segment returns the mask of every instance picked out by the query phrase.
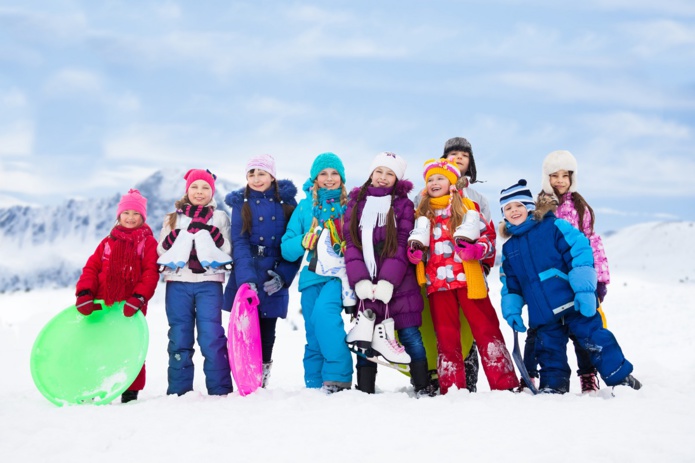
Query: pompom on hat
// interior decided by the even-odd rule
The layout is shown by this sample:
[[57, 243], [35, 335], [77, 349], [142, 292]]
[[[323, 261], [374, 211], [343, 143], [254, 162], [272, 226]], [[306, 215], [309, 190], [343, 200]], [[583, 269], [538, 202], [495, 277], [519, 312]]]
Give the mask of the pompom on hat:
[[215, 190], [215, 184], [216, 176], [208, 170], [196, 169], [191, 169], [183, 177], [186, 181], [186, 185], [185, 190], [187, 194], [189, 188], [192, 183], [198, 180], [202, 180], [208, 183], [212, 190], [212, 195], [214, 198]]
[[147, 216], [147, 199], [136, 189], [130, 189], [126, 194], [121, 197], [117, 207], [117, 220], [123, 212], [129, 210], [133, 210], [139, 213], [142, 217], [144, 222], [146, 222]]
[[426, 182], [431, 175], [439, 174], [444, 175], [452, 185], [455, 185], [461, 174], [459, 169], [456, 164], [444, 159], [430, 159], [424, 163], [424, 169], [423, 176]]
[[267, 154], [261, 154], [250, 159], [246, 166], [246, 175], [252, 170], [259, 169], [269, 173], [273, 178], [276, 178], [276, 171], [275, 160], [271, 155]]
[[312, 182], [315, 181], [321, 171], [328, 168], [335, 169], [339, 174], [344, 185], [346, 181], [345, 176], [345, 172], [343, 164], [339, 157], [335, 154], [331, 152], [327, 152], [321, 154], [316, 157], [312, 164], [310, 172], [310, 178]]
[[570, 177], [571, 184], [568, 191], [573, 192], [577, 191], [577, 170], [578, 168], [576, 158], [568, 150], [556, 150], [547, 155], [543, 162], [542, 171], [543, 175], [542, 180], [542, 187], [543, 191], [549, 194], [553, 194], [554, 192], [550, 182], [550, 175], [561, 170], [571, 172]]
[[517, 183], [505, 189], [501, 190], [500, 195], [500, 204], [503, 217], [504, 215], [504, 206], [513, 202], [520, 202], [530, 212], [535, 210], [535, 203], [531, 192], [527, 185], [527, 181], [524, 179], [520, 179]]
[[373, 160], [370, 167], [370, 176], [377, 167], [384, 167], [388, 168], [394, 172], [398, 180], [402, 180], [405, 174], [407, 163], [403, 158], [391, 152], [381, 152]]

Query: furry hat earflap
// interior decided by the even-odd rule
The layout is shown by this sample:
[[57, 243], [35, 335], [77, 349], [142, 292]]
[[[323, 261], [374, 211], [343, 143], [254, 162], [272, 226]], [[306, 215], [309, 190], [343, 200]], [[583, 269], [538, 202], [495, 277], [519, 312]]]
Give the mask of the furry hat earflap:
[[535, 204], [536, 208], [533, 212], [535, 221], [541, 221], [546, 214], [551, 210], [554, 214], [557, 209], [560, 202], [557, 197], [553, 192], [549, 194], [543, 191], [538, 194]]
[[559, 150], [551, 152], [547, 155], [543, 162], [542, 171], [542, 190], [550, 195], [554, 193], [552, 186], [550, 184], [550, 175], [561, 170], [565, 170], [571, 173], [570, 177], [571, 183], [569, 190], [571, 192], [577, 191], [577, 162], [574, 156], [569, 151], [563, 150]]

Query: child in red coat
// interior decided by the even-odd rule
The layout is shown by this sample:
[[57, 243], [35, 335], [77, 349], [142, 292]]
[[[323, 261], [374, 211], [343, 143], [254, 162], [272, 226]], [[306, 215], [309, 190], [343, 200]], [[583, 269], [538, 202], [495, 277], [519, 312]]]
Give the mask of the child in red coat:
[[[157, 243], [149, 226], [145, 223], [146, 217], [147, 200], [136, 189], [132, 189], [122, 197], [117, 207], [117, 222], [107, 237], [103, 239], [85, 265], [76, 286], [76, 306], [78, 311], [86, 316], [97, 310], [101, 310], [101, 305], [95, 304], [94, 299], [103, 299], [106, 305], [111, 305], [118, 301], [126, 301], [123, 309], [125, 317], [131, 317], [139, 310], [146, 314], [148, 300], [153, 296], [159, 277], [157, 261]], [[122, 395], [122, 404], [137, 399], [138, 392], [144, 388], [146, 375], [144, 365], [133, 383]]]

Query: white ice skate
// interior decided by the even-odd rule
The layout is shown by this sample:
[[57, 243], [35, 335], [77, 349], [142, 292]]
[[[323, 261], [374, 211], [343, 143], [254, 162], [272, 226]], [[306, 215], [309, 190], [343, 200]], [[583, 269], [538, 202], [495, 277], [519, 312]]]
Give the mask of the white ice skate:
[[469, 210], [466, 214], [460, 226], [457, 227], [454, 233], [453, 237], [456, 243], [464, 242], [473, 243], [477, 241], [480, 237], [481, 225], [483, 225], [480, 219], [480, 214], [474, 210]]
[[354, 345], [360, 348], [366, 349], [370, 347], [373, 337], [376, 315], [371, 309], [367, 309], [357, 314], [356, 322], [346, 337], [346, 342], [350, 345]]
[[190, 258], [190, 254], [192, 249], [193, 239], [193, 235], [189, 232], [185, 230], [181, 230], [170, 249], [168, 250], [158, 258], [157, 262], [160, 266], [164, 266], [174, 270], [184, 267]]
[[414, 243], [419, 243], [423, 248], [429, 247], [430, 241], [430, 232], [431, 224], [430, 219], [424, 216], [420, 216], [415, 220], [414, 227], [409, 236], [408, 241], [409, 244]]
[[227, 254], [217, 247], [208, 230], [200, 230], [193, 235], [198, 259], [203, 267], [208, 267], [215, 268], [222, 267], [232, 262], [231, 255]]
[[394, 321], [391, 317], [376, 325], [373, 334], [371, 349], [381, 356], [389, 362], [397, 364], [409, 364], [411, 360], [410, 356], [406, 353], [404, 348], [395, 338]]

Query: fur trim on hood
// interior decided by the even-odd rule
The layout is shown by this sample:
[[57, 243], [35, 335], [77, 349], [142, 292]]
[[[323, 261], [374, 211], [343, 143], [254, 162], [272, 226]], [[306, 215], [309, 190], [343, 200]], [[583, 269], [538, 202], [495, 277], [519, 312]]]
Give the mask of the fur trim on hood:
[[538, 194], [536, 201], [536, 209], [533, 211], [534, 217], [536, 221], [541, 221], [546, 214], [550, 211], [555, 213], [558, 207], [559, 203], [557, 196], [553, 193], [548, 194], [544, 190]]
[[[398, 198], [407, 197], [409, 193], [413, 190], [414, 186], [412, 182], [408, 180], [399, 180], [395, 186], [395, 197]], [[349, 194], [349, 199], [356, 200], [362, 187], [354, 187]]]
[[[292, 206], [296, 206], [296, 199], [297, 189], [293, 182], [285, 179], [286, 180], [277, 180], [279, 196], [283, 202]], [[244, 194], [247, 187], [243, 187], [228, 194], [225, 199], [225, 203], [232, 208], [242, 206], [244, 201]]]

